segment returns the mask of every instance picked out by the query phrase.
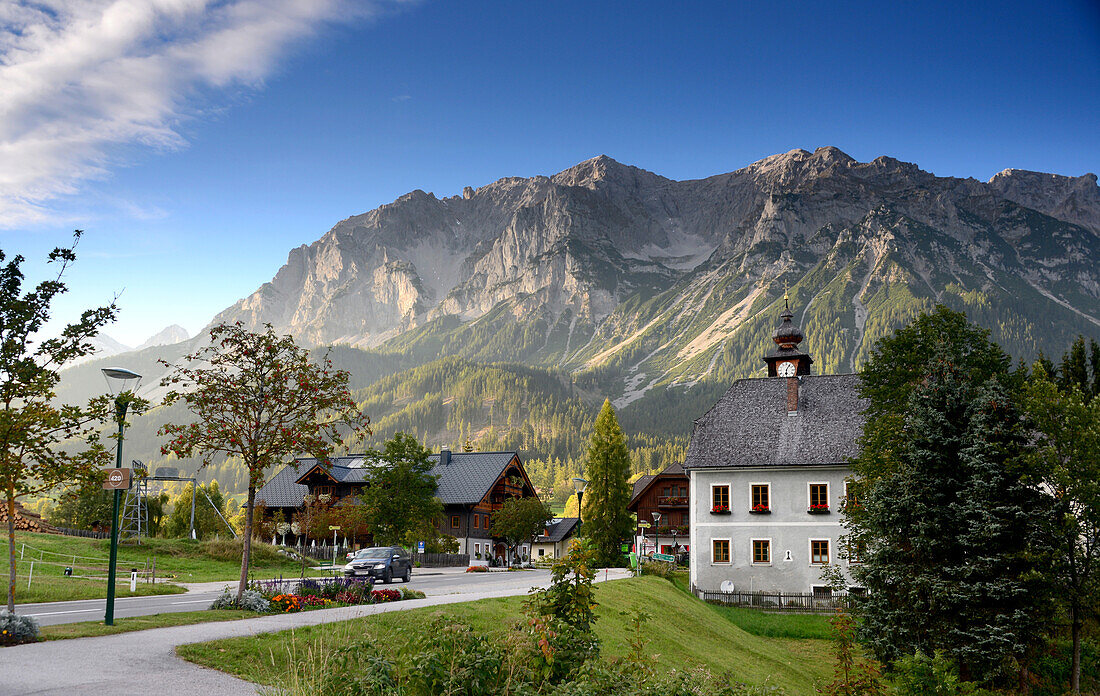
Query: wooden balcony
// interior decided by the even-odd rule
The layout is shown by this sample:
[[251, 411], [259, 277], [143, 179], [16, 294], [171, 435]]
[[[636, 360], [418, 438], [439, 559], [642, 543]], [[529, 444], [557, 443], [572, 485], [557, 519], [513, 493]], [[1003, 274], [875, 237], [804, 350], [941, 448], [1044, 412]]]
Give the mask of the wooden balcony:
[[659, 496], [657, 499], [657, 506], [661, 509], [687, 509], [689, 505], [689, 498], [686, 496]]

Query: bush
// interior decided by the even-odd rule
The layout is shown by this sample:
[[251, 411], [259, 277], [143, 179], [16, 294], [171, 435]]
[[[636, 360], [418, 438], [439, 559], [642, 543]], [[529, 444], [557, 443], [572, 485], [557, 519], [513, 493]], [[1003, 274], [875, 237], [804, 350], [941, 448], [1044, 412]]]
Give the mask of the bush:
[[399, 590], [401, 594], [401, 599], [422, 599], [426, 597], [426, 594], [422, 591], [401, 587]]
[[483, 572], [488, 572], [488, 568], [485, 566], [470, 566], [464, 571], [468, 573]]
[[920, 652], [905, 656], [896, 662], [895, 668], [897, 675], [896, 683], [898, 696], [980, 696], [988, 692], [979, 689], [976, 684], [962, 680], [954, 663], [941, 651], [937, 651], [932, 658]]
[[651, 560], [645, 562], [641, 565], [642, 575], [653, 575], [664, 579], [671, 580], [676, 570], [675, 564], [659, 561], [655, 561]]
[[282, 613], [290, 613], [300, 611], [302, 607], [300, 599], [296, 595], [281, 594], [274, 597], [270, 600], [272, 610]]
[[39, 627], [37, 622], [33, 617], [7, 613], [7, 610], [0, 610], [0, 646], [7, 646], [38, 641]]
[[271, 610], [270, 602], [262, 593], [256, 590], [245, 590], [239, 603], [236, 599], [236, 593], [225, 587], [221, 596], [215, 599], [210, 608], [211, 610], [224, 609], [243, 609], [253, 611], [257, 613], [265, 613]]

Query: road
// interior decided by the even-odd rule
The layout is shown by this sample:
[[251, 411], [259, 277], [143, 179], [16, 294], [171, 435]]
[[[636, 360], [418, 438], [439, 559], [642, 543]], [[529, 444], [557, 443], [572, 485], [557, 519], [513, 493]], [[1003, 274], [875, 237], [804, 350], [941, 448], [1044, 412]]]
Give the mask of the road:
[[[87, 694], [109, 694], [113, 696], [147, 696], [151, 694], [170, 694], [174, 696], [254, 696], [258, 691], [256, 685], [217, 671], [185, 662], [176, 656], [174, 648], [183, 644], [283, 630], [385, 613], [524, 593], [537, 577], [549, 578], [545, 570], [536, 576], [533, 572], [489, 574], [449, 574], [454, 582], [479, 589], [460, 594], [441, 592], [426, 599], [318, 610], [289, 614], [278, 614], [240, 620], [171, 627], [81, 639], [48, 641], [0, 649], [0, 696], [69, 696]], [[609, 573], [599, 572], [597, 580], [628, 578], [629, 572], [613, 568]], [[425, 576], [424, 580], [446, 584], [447, 577]]]
[[[425, 568], [414, 570], [412, 578], [407, 586], [424, 592], [430, 597], [464, 593], [525, 590], [533, 586], [547, 584], [551, 575], [546, 569], [517, 572], [465, 573], [462, 568]], [[235, 582], [227, 581], [222, 583], [203, 583], [188, 585], [189, 592], [182, 594], [121, 598], [115, 600], [115, 618], [121, 618], [161, 613], [195, 611], [207, 608], [226, 586], [235, 586]], [[33, 616], [42, 626], [87, 621], [102, 621], [105, 611], [105, 599], [30, 604], [19, 604], [16, 613]], [[395, 581], [392, 585], [378, 584], [376, 588], [404, 586], [405, 583]]]

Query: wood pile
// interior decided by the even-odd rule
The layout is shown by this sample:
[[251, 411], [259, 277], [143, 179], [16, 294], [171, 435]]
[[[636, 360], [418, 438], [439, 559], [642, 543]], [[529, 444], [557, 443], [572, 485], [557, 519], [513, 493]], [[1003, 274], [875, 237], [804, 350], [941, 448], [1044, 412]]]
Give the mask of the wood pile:
[[[57, 529], [41, 518], [39, 514], [27, 510], [17, 501], [15, 507], [15, 515], [14, 526], [16, 530], [25, 531], [49, 533], [57, 533]], [[0, 504], [0, 529], [7, 529], [8, 519], [8, 509], [6, 504]]]

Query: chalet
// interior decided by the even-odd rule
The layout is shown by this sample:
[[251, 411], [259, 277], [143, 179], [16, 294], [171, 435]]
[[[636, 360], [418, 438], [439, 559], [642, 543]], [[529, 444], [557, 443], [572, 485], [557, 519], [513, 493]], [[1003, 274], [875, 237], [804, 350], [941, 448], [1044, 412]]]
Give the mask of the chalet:
[[810, 375], [811, 358], [797, 347], [803, 338], [788, 306], [780, 316], [782, 322], [772, 337], [777, 347], [765, 357], [769, 377], [738, 380], [708, 412], [695, 421], [684, 466], [690, 481], [691, 585], [698, 591], [776, 591], [798, 593], [827, 593], [820, 576], [825, 565], [834, 563], [850, 578], [850, 566], [859, 562], [859, 553], [842, 547], [841, 507], [845, 502], [850, 460], [857, 455], [866, 404], [858, 395], [858, 374]]
[[566, 555], [570, 543], [579, 529], [579, 518], [553, 518], [545, 527], [542, 534], [534, 538], [531, 550], [531, 561], [549, 558], [559, 558]]
[[[490, 535], [492, 516], [508, 498], [535, 497], [535, 491], [516, 452], [455, 452], [445, 449], [431, 456], [434, 465], [431, 474], [437, 478], [436, 496], [443, 502], [444, 512], [437, 524], [439, 531], [456, 538], [459, 543], [459, 553], [510, 561], [506, 544]], [[300, 458], [273, 476], [257, 494], [257, 501], [263, 501], [269, 514], [282, 509], [287, 520], [292, 519], [307, 494], [331, 496], [335, 502], [354, 502], [354, 497], [367, 483], [372, 462], [362, 454], [332, 458], [327, 465], [313, 458]]]
[[650, 527], [636, 526], [634, 543], [637, 550], [644, 554], [656, 552], [673, 554], [688, 550], [690, 521], [689, 500], [689, 478], [680, 464], [674, 464], [655, 475], [644, 475], [635, 482], [632, 496], [627, 509], [635, 513], [638, 525], [644, 522], [649, 523]]

